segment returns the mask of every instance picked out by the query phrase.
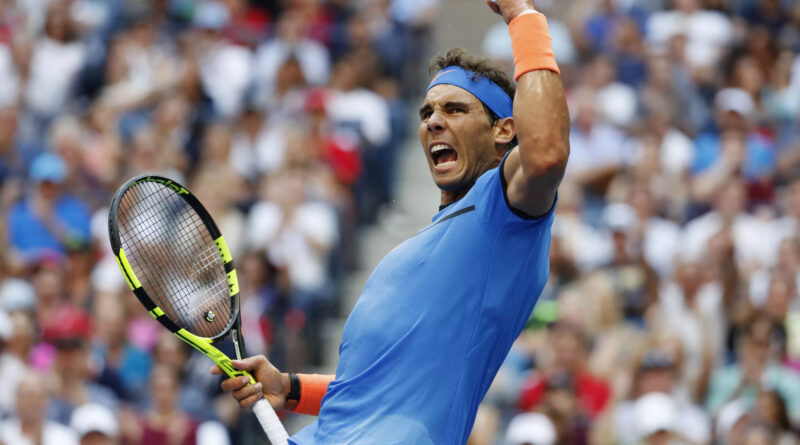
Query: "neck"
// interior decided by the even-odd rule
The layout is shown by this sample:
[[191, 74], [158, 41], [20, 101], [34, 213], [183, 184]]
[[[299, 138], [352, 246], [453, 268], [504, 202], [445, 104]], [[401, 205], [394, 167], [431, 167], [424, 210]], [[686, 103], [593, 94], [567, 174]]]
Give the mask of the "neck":
[[454, 192], [442, 190], [441, 189], [440, 207], [446, 206], [463, 198], [469, 190], [471, 188], [467, 187], [467, 188], [457, 191], [452, 191]]

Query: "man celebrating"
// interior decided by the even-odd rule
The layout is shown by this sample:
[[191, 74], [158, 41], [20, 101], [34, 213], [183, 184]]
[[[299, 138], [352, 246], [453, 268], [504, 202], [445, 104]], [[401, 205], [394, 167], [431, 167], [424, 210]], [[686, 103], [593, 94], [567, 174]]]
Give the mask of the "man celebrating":
[[419, 135], [434, 181], [441, 192], [441, 207], [431, 224], [390, 252], [372, 273], [344, 328], [336, 376], [282, 374], [261, 355], [232, 363], [253, 373], [259, 383], [247, 387], [245, 378], [226, 379], [221, 385], [247, 408], [264, 395], [275, 408], [320, 416], [290, 440], [291, 444], [465, 444], [471, 431], [478, 406], [510, 348], [526, 322], [547, 279], [550, 233], [557, 190], [568, 160], [569, 115], [545, 17], [535, 10], [533, 0], [499, 0], [486, 3], [508, 23], [515, 59], [517, 89], [505, 73], [457, 49], [432, 61], [433, 77], [421, 106]]

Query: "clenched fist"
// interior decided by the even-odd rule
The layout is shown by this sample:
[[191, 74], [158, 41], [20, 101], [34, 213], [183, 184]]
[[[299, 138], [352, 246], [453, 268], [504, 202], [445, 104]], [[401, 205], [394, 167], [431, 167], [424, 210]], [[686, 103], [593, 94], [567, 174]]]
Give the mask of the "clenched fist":
[[502, 16], [506, 23], [508, 23], [515, 18], [527, 10], [535, 10], [535, 5], [533, 0], [487, 0], [487, 3], [494, 12]]

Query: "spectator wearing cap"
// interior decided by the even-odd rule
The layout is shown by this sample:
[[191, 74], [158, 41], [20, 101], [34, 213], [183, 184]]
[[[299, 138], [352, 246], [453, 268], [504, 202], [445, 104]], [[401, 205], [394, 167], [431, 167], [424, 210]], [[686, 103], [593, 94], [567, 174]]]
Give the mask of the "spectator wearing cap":
[[557, 440], [556, 431], [552, 421], [546, 415], [539, 413], [521, 413], [512, 418], [508, 425], [505, 436], [506, 445], [555, 445]]
[[62, 259], [68, 250], [82, 248], [89, 241], [89, 226], [91, 215], [86, 205], [83, 201], [64, 192], [62, 186], [67, 178], [67, 166], [60, 156], [50, 153], [43, 153], [36, 157], [30, 167], [29, 177], [33, 184], [27, 197], [13, 205], [9, 210], [6, 218], [10, 246], [22, 261], [29, 263], [52, 257]]
[[78, 407], [73, 413], [69, 425], [77, 433], [79, 440], [79, 445], [115, 445], [119, 444], [119, 426], [113, 412], [101, 405], [89, 403]]
[[43, 339], [55, 346], [55, 355], [50, 377], [54, 388], [54, 396], [48, 407], [48, 418], [67, 425], [75, 409], [86, 403], [97, 403], [115, 411], [118, 406], [118, 399], [109, 388], [93, 382], [93, 371], [90, 366], [89, 355], [89, 343], [92, 327], [89, 315], [81, 309], [63, 304], [43, 328]]
[[66, 426], [46, 418], [45, 413], [49, 398], [43, 376], [34, 371], [29, 370], [18, 385], [16, 393], [16, 417], [0, 423], [0, 442], [9, 445], [25, 445], [29, 444], [48, 445], [77, 445], [78, 441], [73, 431]]
[[[711, 438], [711, 420], [702, 408], [691, 403], [685, 393], [681, 393], [677, 371], [674, 361], [668, 354], [660, 350], [652, 349], [645, 354], [634, 376], [633, 397], [616, 405], [613, 414], [614, 429], [619, 445], [635, 445], [643, 433], [650, 434], [662, 428], [667, 429], [694, 443], [708, 443]], [[666, 424], [654, 425], [662, 422], [655, 411], [651, 411], [652, 417], [644, 416], [640, 419], [642, 409], [649, 405], [659, 409], [667, 414]], [[651, 395], [656, 395], [655, 401], [649, 400], [655, 398]], [[633, 423], [630, 419], [637, 419]], [[641, 422], [655, 422], [645, 424]]]
[[[724, 88], [717, 93], [713, 102], [716, 127], [700, 134], [695, 140], [695, 153], [692, 169], [693, 175], [700, 175], [696, 181], [719, 183], [728, 177], [742, 175], [751, 183], [773, 173], [777, 162], [777, 151], [774, 140], [762, 131], [756, 131], [756, 105], [749, 93], [739, 88]], [[701, 199], [708, 194], [699, 189]], [[714, 187], [705, 184], [706, 189]], [[720, 178], [713, 182], [712, 178]], [[703, 184], [695, 184], [695, 188]]]

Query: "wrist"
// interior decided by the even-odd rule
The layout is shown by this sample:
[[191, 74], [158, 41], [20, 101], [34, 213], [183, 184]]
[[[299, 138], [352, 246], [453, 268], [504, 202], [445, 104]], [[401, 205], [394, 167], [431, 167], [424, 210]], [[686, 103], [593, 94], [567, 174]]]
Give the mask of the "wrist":
[[524, 5], [515, 8], [504, 16], [506, 23], [509, 24], [515, 19], [522, 16], [530, 14], [542, 14], [532, 6]]

